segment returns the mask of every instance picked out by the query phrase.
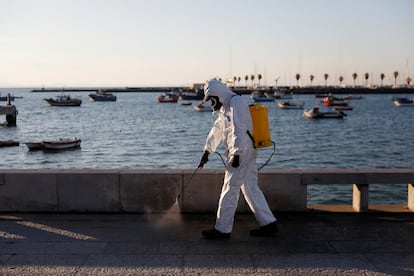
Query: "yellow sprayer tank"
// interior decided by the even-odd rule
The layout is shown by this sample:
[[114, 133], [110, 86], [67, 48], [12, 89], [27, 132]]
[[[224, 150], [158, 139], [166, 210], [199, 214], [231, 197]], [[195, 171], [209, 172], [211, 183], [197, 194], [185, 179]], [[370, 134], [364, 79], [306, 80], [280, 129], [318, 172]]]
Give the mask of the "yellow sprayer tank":
[[255, 148], [262, 148], [272, 146], [272, 141], [270, 136], [270, 132], [268, 118], [268, 107], [258, 103], [249, 106], [253, 127], [253, 136], [254, 140]]

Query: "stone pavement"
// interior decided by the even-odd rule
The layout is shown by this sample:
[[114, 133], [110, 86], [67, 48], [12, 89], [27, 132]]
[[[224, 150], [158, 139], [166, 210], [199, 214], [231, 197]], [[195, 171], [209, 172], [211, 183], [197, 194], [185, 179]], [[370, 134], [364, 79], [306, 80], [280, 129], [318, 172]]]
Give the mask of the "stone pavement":
[[215, 218], [214, 214], [182, 214], [175, 212], [161, 214], [0, 214], [0, 275], [173, 275], [279, 275], [353, 275], [357, 274], [374, 275], [414, 275], [414, 213], [373, 212], [360, 214], [356, 213], [321, 212], [310, 211], [298, 213], [276, 213], [279, 221], [279, 232], [275, 237], [267, 238], [249, 237], [249, 230], [258, 226], [251, 214], [237, 214], [231, 239], [226, 241], [207, 241], [202, 238], [200, 232], [212, 226]]

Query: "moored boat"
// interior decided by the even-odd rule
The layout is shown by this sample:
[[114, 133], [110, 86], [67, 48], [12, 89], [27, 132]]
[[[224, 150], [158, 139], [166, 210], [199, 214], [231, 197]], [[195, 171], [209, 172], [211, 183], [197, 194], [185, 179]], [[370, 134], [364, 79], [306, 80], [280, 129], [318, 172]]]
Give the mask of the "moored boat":
[[251, 97], [254, 102], [271, 102], [275, 101], [275, 98], [267, 95], [265, 93], [257, 92], [253, 92], [250, 97]]
[[4, 141], [0, 141], [0, 147], [6, 147], [19, 146], [20, 142], [19, 144], [19, 141], [11, 140], [2, 140]]
[[333, 96], [329, 96], [325, 98], [324, 97], [323, 103], [327, 106], [348, 106], [348, 102], [343, 99], [339, 98], [331, 97]]
[[274, 98], [262, 97], [252, 97], [253, 101], [256, 102], [274, 102], [275, 100]]
[[29, 142], [25, 143], [28, 148], [30, 151], [39, 150], [43, 149], [44, 147], [42, 142]]
[[318, 106], [316, 106], [312, 108], [307, 110], [304, 110], [304, 116], [310, 119], [341, 119], [345, 116], [347, 116], [346, 114], [341, 111], [331, 112], [330, 111], [324, 112], [320, 111]]
[[110, 92], [104, 90], [100, 90], [95, 93], [92, 93], [88, 95], [91, 100], [94, 101], [116, 101], [117, 99], [117, 97]]
[[54, 98], [43, 99], [51, 106], [80, 106], [82, 102], [82, 100], [77, 98], [73, 98], [69, 95], [59, 95]]
[[405, 97], [393, 97], [393, 99], [392, 99], [395, 106], [399, 107], [403, 107], [414, 106], [414, 99], [410, 99]]
[[196, 90], [192, 92], [182, 92], [179, 97], [182, 100], [202, 100], [204, 97], [204, 91], [202, 90]]
[[78, 138], [74, 137], [74, 138], [65, 139], [53, 140], [48, 140], [42, 141], [43, 147], [44, 149], [51, 150], [62, 150], [75, 148], [79, 148], [81, 143], [81, 140]]
[[292, 94], [287, 93], [279, 91], [278, 91], [274, 92], [275, 93], [269, 95], [269, 96], [274, 98], [277, 99], [292, 99]]
[[304, 105], [304, 103], [303, 102], [299, 103], [297, 103], [289, 101], [283, 101], [278, 103], [278, 107], [281, 109], [303, 109]]
[[164, 93], [157, 97], [157, 102], [162, 103], [177, 103], [178, 99], [179, 99], [179, 95], [172, 93]]
[[364, 98], [360, 95], [349, 95], [342, 98], [345, 100], [358, 100]]
[[353, 107], [347, 106], [334, 106], [333, 109], [337, 111], [348, 110], [353, 110]]
[[10, 101], [14, 101], [15, 100], [15, 96], [9, 94], [5, 96], [2, 96], [0, 92], [0, 101], [8, 101], [10, 98]]

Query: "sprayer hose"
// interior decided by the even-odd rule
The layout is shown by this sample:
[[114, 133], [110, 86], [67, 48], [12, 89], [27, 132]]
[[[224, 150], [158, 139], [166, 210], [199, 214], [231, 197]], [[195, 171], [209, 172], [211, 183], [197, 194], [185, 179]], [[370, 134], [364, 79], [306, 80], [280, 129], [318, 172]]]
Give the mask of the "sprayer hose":
[[[258, 170], [259, 171], [269, 163], [276, 151], [276, 148], [275, 143], [276, 142], [272, 141], [273, 149], [271, 154], [264, 164], [259, 167]], [[220, 153], [219, 152], [215, 152], [221, 159], [223, 164], [226, 169], [227, 169], [227, 167], [224, 159]]]

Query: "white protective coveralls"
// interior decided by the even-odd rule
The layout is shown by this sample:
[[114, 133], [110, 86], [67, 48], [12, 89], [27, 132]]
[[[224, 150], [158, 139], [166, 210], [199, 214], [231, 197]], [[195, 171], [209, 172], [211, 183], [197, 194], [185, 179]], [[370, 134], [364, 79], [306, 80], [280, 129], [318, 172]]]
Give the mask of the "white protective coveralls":
[[[253, 147], [253, 143], [247, 132], [253, 133], [252, 122], [249, 107], [247, 101], [233, 92], [224, 84], [216, 80], [211, 80], [204, 87], [205, 99], [209, 96], [218, 96], [223, 106], [216, 112], [218, 116], [208, 135], [204, 150], [213, 153], [222, 140], [227, 150], [225, 155], [227, 160], [225, 176], [219, 201], [215, 228], [222, 233], [231, 233], [233, 228], [234, 218], [238, 203], [240, 192], [240, 188], [260, 227], [276, 221], [258, 184], [258, 171], [256, 167], [256, 160], [257, 150]], [[237, 168], [232, 167], [231, 162], [234, 155], [239, 155], [240, 159], [240, 164]]]

